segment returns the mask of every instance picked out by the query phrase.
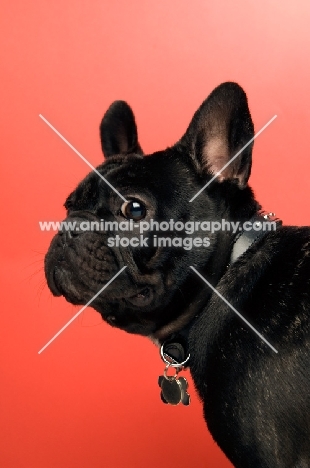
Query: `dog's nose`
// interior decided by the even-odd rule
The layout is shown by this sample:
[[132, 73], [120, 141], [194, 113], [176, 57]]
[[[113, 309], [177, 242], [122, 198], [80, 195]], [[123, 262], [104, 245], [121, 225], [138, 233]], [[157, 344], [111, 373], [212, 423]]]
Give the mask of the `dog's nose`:
[[70, 239], [76, 237], [77, 237], [81, 234], [80, 230], [79, 232], [75, 231], [67, 231], [66, 234], [67, 238]]
[[73, 217], [68, 217], [62, 224], [62, 228], [58, 232], [61, 237], [61, 239], [64, 244], [68, 241], [80, 236], [85, 231], [87, 227], [83, 226], [83, 223], [87, 223], [88, 222], [87, 218], [83, 217], [71, 216]]
[[[78, 237], [82, 234], [89, 231], [96, 230], [99, 225], [97, 217], [93, 213], [87, 212], [83, 212], [83, 214], [79, 212], [75, 213], [75, 212], [69, 216], [62, 222], [61, 227], [58, 233], [64, 245], [68, 241]], [[96, 222], [93, 224], [91, 223]]]
[[59, 231], [59, 235], [60, 235], [63, 242], [64, 243], [69, 240], [77, 237], [82, 233], [79, 231], [73, 230], [71, 231]]

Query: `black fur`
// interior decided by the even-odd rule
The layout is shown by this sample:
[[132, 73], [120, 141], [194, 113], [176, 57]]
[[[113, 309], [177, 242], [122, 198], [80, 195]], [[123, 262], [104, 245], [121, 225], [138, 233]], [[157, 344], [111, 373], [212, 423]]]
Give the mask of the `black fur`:
[[[48, 284], [54, 295], [63, 295], [73, 304], [84, 304], [126, 264], [126, 270], [91, 304], [107, 322], [128, 332], [149, 336], [160, 343], [194, 319], [189, 337], [190, 369], [198, 392], [203, 402], [205, 419], [214, 439], [237, 468], [287, 468], [310, 467], [310, 341], [309, 337], [310, 295], [310, 228], [282, 227], [258, 240], [233, 264], [229, 265], [235, 234], [229, 231], [210, 234], [210, 248], [194, 247], [190, 250], [152, 247], [154, 232], [147, 232], [150, 248], [108, 248], [107, 242], [110, 232], [69, 232], [56, 235], [46, 256], [45, 268]], [[114, 102], [103, 118], [100, 128], [102, 148], [108, 160], [96, 169], [128, 200], [140, 200], [146, 208], [146, 220], [210, 220], [247, 221], [261, 208], [247, 184], [250, 173], [252, 145], [248, 146], [192, 203], [188, 202], [254, 134], [246, 97], [242, 89], [235, 83], [224, 83], [214, 90], [196, 113], [184, 136], [172, 147], [145, 157], [139, 144], [134, 116], [129, 106], [123, 101]], [[123, 200], [94, 173], [90, 173], [66, 200], [67, 219], [79, 223], [86, 220], [124, 221]], [[279, 351], [277, 355], [215, 294], [190, 269], [191, 264]], [[166, 232], [165, 236], [187, 236], [184, 232]], [[206, 234], [202, 231], [194, 234], [203, 238]]]

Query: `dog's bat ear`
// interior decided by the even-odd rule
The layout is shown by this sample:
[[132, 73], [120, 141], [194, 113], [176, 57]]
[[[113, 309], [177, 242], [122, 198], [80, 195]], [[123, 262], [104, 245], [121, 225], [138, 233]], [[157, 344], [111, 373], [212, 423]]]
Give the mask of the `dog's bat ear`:
[[[216, 174], [221, 171], [217, 176], [218, 181], [233, 180], [243, 189], [246, 185], [250, 175], [253, 143], [252, 141], [236, 158], [229, 162], [254, 136], [254, 128], [248, 106], [246, 94], [238, 84], [231, 82], [226, 82], [217, 87], [202, 104], [195, 114], [185, 134], [180, 142], [187, 146], [199, 170], [203, 173]], [[227, 163], [227, 168], [223, 168]]]
[[124, 101], [114, 101], [105, 114], [100, 125], [100, 134], [102, 150], [106, 158], [107, 157], [119, 154], [131, 154], [129, 153], [144, 154], [138, 142], [137, 128], [133, 112], [129, 105]]

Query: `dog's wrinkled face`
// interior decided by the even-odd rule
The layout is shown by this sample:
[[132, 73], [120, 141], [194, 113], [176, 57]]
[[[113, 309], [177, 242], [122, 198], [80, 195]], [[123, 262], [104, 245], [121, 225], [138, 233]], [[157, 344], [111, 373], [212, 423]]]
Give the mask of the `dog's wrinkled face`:
[[[144, 233], [142, 245], [134, 247], [111, 244], [109, 239], [117, 234], [129, 238], [140, 238], [140, 222], [179, 220], [183, 222], [238, 217], [238, 195], [243, 192], [241, 212], [245, 213], [244, 200], [252, 197], [246, 186], [251, 166], [251, 149], [250, 145], [192, 204], [189, 200], [253, 135], [253, 127], [244, 92], [235, 83], [227, 83], [220, 86], [213, 92], [196, 113], [184, 137], [175, 146], [145, 157], [138, 142], [134, 117], [128, 104], [117, 100], [106, 113], [101, 124], [101, 140], [106, 162], [96, 169], [122, 195], [123, 199], [96, 173], [90, 173], [66, 199], [67, 222], [75, 223], [74, 229], [60, 231], [53, 239], [45, 260], [45, 268], [48, 285], [54, 296], [62, 295], [72, 304], [86, 304], [123, 266], [127, 267], [91, 304], [108, 323], [129, 332], [155, 336], [158, 331], [182, 318], [186, 321], [194, 314], [196, 309], [191, 310], [191, 305], [197, 292], [188, 266], [203, 267], [209, 263], [209, 278], [223, 268], [224, 262], [211, 262], [219, 243], [230, 243], [231, 237], [226, 234], [209, 234], [210, 248], [157, 247], [154, 242], [155, 231], [150, 230]], [[83, 222], [99, 222], [101, 220], [119, 223], [132, 220], [134, 226], [131, 231], [120, 232], [83, 230], [79, 228]], [[164, 237], [186, 237], [186, 232], [166, 231]], [[207, 233], [197, 230], [194, 235], [205, 239]], [[234, 213], [229, 206], [234, 199]]]

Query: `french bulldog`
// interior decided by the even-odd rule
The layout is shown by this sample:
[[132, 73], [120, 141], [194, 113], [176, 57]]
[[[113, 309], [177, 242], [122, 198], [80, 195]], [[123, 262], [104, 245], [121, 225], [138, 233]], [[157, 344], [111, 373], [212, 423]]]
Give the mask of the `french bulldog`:
[[[115, 101], [106, 112], [99, 128], [105, 162], [87, 176], [68, 197], [64, 205], [67, 211], [66, 221], [75, 222], [75, 228], [57, 233], [53, 239], [45, 259], [45, 272], [48, 285], [54, 296], [63, 296], [71, 303], [84, 305], [125, 266], [124, 271], [90, 304], [106, 322], [127, 332], [149, 337], [160, 346], [180, 334], [189, 359], [187, 363], [203, 405], [204, 417], [212, 436], [234, 466], [241, 468], [310, 468], [310, 228], [283, 226], [278, 223], [275, 229], [250, 238], [244, 230], [220, 229], [206, 233], [202, 222], [236, 223], [240, 226], [251, 220], [262, 221], [272, 215], [261, 214], [261, 208], [248, 184], [250, 174], [254, 131], [246, 95], [239, 85], [229, 82], [217, 87], [197, 110], [184, 135], [176, 144], [164, 150], [145, 156], [139, 143], [134, 115], [126, 101]], [[159, 222], [193, 222], [196, 228], [190, 248], [184, 248], [188, 235], [185, 231], [167, 230], [163, 235], [172, 242], [160, 246], [155, 241], [160, 234], [153, 228], [144, 233], [141, 245], [128, 244], [132, 239], [140, 239], [142, 222], [151, 224], [152, 220]], [[116, 243], [116, 233], [112, 230], [79, 230], [83, 222], [99, 220], [119, 223], [130, 220], [133, 228], [127, 232], [118, 232], [119, 240], [127, 236], [127, 244]], [[255, 333], [247, 324], [252, 325], [260, 334]], [[181, 239], [175, 246], [172, 241], [176, 238]]]

